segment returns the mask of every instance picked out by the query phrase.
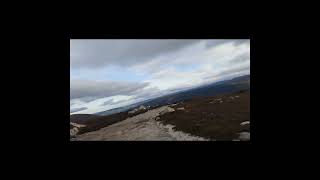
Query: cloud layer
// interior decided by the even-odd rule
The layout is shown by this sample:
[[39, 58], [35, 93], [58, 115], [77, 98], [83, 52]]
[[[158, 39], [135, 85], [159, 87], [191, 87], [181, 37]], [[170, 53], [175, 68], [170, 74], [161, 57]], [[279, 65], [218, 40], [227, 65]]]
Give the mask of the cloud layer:
[[103, 81], [81, 80], [71, 80], [70, 83], [70, 99], [92, 98], [92, 100], [104, 97], [119, 95], [129, 95], [134, 93], [137, 91], [142, 89], [148, 85], [148, 83], [143, 83], [123, 82]]
[[123, 66], [130, 66], [136, 64], [143, 63], [147, 61], [151, 58], [178, 50], [186, 46], [190, 45], [194, 43], [199, 42], [199, 40], [158, 40], [156, 41], [148, 40], [87, 40], [72, 40], [70, 43], [70, 56], [71, 64], [72, 68], [100, 68], [107, 65], [113, 65], [115, 64]]
[[70, 40], [70, 56], [71, 66], [70, 93], [71, 109], [84, 108], [76, 113], [92, 113], [117, 107], [143, 100], [163, 95], [173, 91], [185, 89], [246, 74], [250, 74], [250, 40], [225, 40], [220, 40]]
[[82, 108], [74, 108], [70, 109], [70, 113], [72, 113], [85, 110], [89, 108], [84, 107], [80, 107]]

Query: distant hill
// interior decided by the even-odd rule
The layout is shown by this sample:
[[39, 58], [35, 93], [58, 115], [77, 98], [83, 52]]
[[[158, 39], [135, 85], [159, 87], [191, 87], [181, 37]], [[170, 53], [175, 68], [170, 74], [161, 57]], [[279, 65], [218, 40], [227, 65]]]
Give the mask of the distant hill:
[[182, 91], [157, 98], [143, 104], [145, 106], [152, 106], [150, 107], [161, 106], [167, 104], [171, 104], [192, 99], [192, 98], [201, 97], [215, 96], [216, 95], [230, 93], [236, 92], [242, 90], [246, 90], [250, 89], [250, 75], [245, 75], [247, 76], [243, 76], [231, 79], [232, 80], [227, 80], [205, 85], [187, 90]]
[[113, 114], [127, 111], [131, 110], [145, 103], [146, 102], [148, 101], [143, 101], [141, 102], [140, 102], [129, 105], [117, 108], [111, 109], [104, 111], [96, 113], [94, 114], [104, 116]]
[[167, 95], [153, 99], [144, 101], [129, 105], [96, 113], [96, 115], [109, 115], [122, 112], [128, 111], [133, 109], [141, 105], [146, 106], [156, 107], [168, 104], [178, 103], [177, 102], [189, 100], [196, 97], [204, 97], [211, 96], [228, 93], [236, 92], [242, 90], [246, 90], [250, 89], [250, 75], [246, 75], [227, 80], [221, 81], [214, 83], [203, 85], [199, 87], [194, 88], [177, 92]]
[[92, 119], [99, 117], [98, 115], [90, 114], [74, 114], [70, 115], [70, 122], [82, 124], [86, 124], [86, 122]]

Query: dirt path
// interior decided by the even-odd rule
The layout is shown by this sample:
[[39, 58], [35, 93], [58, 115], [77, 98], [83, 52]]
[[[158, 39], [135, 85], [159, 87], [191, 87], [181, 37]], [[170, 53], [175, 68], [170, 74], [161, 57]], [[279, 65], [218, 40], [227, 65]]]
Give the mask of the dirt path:
[[80, 135], [73, 139], [77, 141], [118, 141], [125, 140], [123, 141], [132, 140], [138, 140], [162, 141], [189, 140], [194, 141], [207, 140], [200, 137], [193, 136], [180, 131], [174, 131], [172, 125], [163, 125], [154, 119], [161, 113], [165, 112], [170, 113], [173, 109], [167, 106], [162, 106], [162, 107], [148, 111], [142, 114], [135, 116], [101, 129], [97, 131], [90, 132]]

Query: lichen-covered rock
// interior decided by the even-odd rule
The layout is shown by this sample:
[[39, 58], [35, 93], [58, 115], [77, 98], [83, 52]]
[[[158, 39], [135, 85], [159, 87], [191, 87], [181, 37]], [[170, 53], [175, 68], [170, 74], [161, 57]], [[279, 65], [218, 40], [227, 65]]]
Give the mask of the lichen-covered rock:
[[142, 105], [143, 106], [139, 106], [141, 107], [135, 109], [128, 112], [129, 115], [133, 115], [137, 113], [140, 113], [148, 109], [146, 107]]
[[85, 125], [79, 124], [71, 122], [70, 123], [70, 138], [71, 138], [75, 137], [78, 133], [80, 128], [85, 127], [87, 126]]
[[174, 109], [170, 107], [166, 107], [166, 108], [158, 114], [162, 115], [168, 113], [176, 111]]
[[79, 131], [80, 130], [76, 127], [75, 127], [71, 129], [70, 130], [70, 136], [71, 138], [76, 136]]

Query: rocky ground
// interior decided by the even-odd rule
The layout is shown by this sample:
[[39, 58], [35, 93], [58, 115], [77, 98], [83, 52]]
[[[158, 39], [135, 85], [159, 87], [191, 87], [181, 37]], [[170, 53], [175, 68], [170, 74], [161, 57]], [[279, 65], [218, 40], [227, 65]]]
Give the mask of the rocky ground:
[[96, 131], [91, 132], [82, 134], [71, 140], [78, 141], [118, 141], [125, 140], [123, 141], [138, 140], [145, 140], [160, 141], [189, 140], [207, 140], [200, 137], [193, 136], [189, 134], [182, 132], [178, 131], [174, 131], [172, 125], [163, 125], [155, 120], [160, 114], [164, 114], [174, 112], [174, 109], [167, 106], [163, 106], [149, 111], [127, 119]]
[[81, 126], [73, 124], [73, 128], [70, 127], [70, 134], [72, 130], [73, 136], [72, 141], [129, 141], [133, 140], [172, 141], [179, 140], [203, 141], [207, 140], [240, 141], [245, 141], [250, 140], [250, 91], [242, 91], [237, 93], [222, 95], [213, 97], [199, 98], [153, 109], [142, 110], [141, 114], [127, 115], [123, 114], [108, 116], [109, 119], [97, 119], [91, 122], [95, 122]]

